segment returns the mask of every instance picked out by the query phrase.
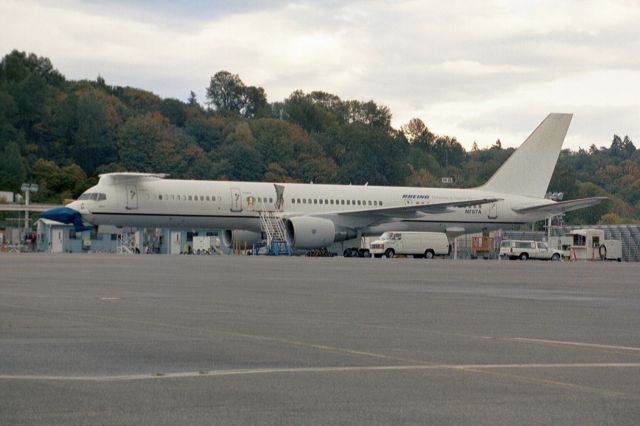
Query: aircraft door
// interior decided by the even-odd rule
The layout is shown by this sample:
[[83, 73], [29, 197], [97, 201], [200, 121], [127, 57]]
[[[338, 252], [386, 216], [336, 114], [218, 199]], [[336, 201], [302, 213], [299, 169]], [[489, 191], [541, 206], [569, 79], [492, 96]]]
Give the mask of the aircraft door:
[[138, 196], [137, 189], [135, 185], [128, 185], [126, 186], [127, 198], [126, 205], [126, 209], [131, 210], [137, 209], [138, 207]]
[[490, 205], [488, 215], [488, 219], [497, 219], [498, 217], [498, 202], [495, 202]]
[[51, 241], [50, 252], [53, 253], [61, 253], [63, 250], [63, 231], [61, 230], [56, 229], [51, 231]]
[[274, 184], [274, 185], [276, 192], [276, 199], [275, 208], [280, 211], [282, 210], [284, 203], [284, 186], [276, 184]]
[[231, 191], [231, 212], [241, 212], [242, 210], [242, 203], [241, 192], [240, 190], [236, 188], [232, 188]]

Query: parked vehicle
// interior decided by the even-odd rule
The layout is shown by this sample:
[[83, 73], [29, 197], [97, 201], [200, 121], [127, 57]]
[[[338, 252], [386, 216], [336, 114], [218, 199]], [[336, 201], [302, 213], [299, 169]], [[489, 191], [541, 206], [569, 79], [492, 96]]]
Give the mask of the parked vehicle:
[[512, 260], [516, 259], [525, 260], [531, 259], [550, 260], [557, 261], [561, 260], [562, 254], [561, 250], [550, 249], [546, 242], [527, 240], [502, 240], [500, 247], [500, 258], [507, 258]]
[[605, 240], [604, 230], [600, 229], [578, 229], [568, 235], [574, 239], [570, 247], [570, 258], [573, 260], [607, 260], [622, 261], [622, 246], [620, 240]]
[[370, 252], [376, 257], [380, 257], [384, 256], [390, 258], [396, 255], [412, 255], [416, 258], [423, 258], [430, 259], [436, 256], [442, 256], [450, 254], [451, 248], [445, 233], [425, 232], [385, 232], [379, 239], [372, 242], [370, 246]]

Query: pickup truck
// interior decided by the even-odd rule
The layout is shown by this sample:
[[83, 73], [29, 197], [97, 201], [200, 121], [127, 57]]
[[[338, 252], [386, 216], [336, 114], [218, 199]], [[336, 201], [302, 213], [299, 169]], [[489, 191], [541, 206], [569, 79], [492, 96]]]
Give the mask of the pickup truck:
[[557, 261], [561, 260], [562, 252], [558, 250], [550, 249], [546, 242], [523, 240], [502, 240], [500, 247], [500, 258], [505, 259], [515, 259], [526, 260], [530, 259], [550, 260]]

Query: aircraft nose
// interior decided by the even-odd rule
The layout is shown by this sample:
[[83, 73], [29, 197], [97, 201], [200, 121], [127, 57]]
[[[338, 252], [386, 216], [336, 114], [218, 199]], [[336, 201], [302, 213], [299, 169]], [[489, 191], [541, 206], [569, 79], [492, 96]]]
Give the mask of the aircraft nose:
[[[66, 207], [62, 207], [49, 210], [41, 213], [40, 218], [47, 219], [66, 224], [73, 224], [76, 230], [82, 230], [88, 227], [83, 227], [82, 218], [80, 212], [72, 208]], [[92, 229], [89, 226], [88, 229]]]
[[73, 224], [80, 215], [78, 211], [71, 208], [66, 207], [62, 207], [45, 211], [40, 214], [40, 218], [47, 219], [62, 223], [69, 224]]

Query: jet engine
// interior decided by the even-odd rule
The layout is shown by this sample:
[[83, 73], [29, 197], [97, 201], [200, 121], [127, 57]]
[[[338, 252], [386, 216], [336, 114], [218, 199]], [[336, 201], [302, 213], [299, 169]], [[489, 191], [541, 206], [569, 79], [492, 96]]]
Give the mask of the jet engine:
[[305, 216], [299, 216], [286, 219], [285, 224], [286, 236], [288, 241], [291, 246], [297, 249], [311, 249], [327, 247], [336, 241], [336, 228], [334, 223], [330, 220], [321, 218]]
[[226, 247], [230, 249], [234, 247], [234, 242], [240, 245], [240, 248], [244, 248], [245, 245], [250, 248], [253, 244], [261, 240], [261, 234], [257, 232], [242, 230], [223, 230], [220, 235], [222, 242]]

